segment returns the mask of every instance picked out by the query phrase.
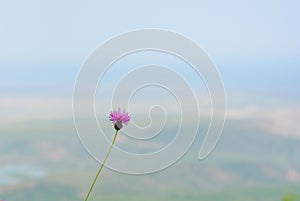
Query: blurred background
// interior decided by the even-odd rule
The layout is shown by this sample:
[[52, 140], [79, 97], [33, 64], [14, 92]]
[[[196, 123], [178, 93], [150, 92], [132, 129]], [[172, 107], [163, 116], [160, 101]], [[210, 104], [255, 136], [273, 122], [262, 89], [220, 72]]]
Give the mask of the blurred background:
[[[203, 161], [198, 160], [198, 151], [202, 142], [201, 127], [208, 126], [208, 118], [201, 121], [199, 137], [185, 156], [173, 166], [159, 173], [140, 176], [124, 175], [105, 168], [89, 200], [137, 200], [141, 201], [156, 200], [195, 200], [250, 201], [299, 200], [300, 190], [300, 130], [299, 126], [300, 112], [300, 54], [299, 1], [270, 1], [170, 1], [75, 1], [65, 0], [41, 1], [35, 0], [21, 1], [13, 0], [0, 3], [0, 178], [0, 199], [7, 201], [29, 200], [33, 201], [48, 200], [66, 201], [83, 200], [99, 165], [85, 150], [78, 139], [72, 117], [72, 93], [77, 74], [81, 65], [90, 52], [100, 44], [118, 34], [142, 28], [159, 28], [178, 32], [193, 40], [208, 53], [216, 65], [223, 80], [227, 98], [227, 116], [222, 138], [213, 153]], [[148, 97], [140, 97], [138, 104], [142, 104]], [[198, 84], [191, 81], [194, 87]], [[114, 83], [107, 82], [107, 86]], [[101, 93], [97, 98], [101, 100]], [[110, 106], [103, 106], [110, 110]]]

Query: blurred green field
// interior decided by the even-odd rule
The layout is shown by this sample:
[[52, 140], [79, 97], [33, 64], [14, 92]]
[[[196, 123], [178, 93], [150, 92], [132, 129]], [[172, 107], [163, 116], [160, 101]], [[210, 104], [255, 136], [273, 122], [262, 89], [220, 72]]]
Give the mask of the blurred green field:
[[[287, 138], [263, 131], [248, 123], [231, 121], [226, 124], [223, 137], [212, 155], [204, 161], [197, 160], [197, 154], [202, 139], [197, 140], [189, 152], [177, 163], [164, 171], [148, 175], [136, 176], [121, 174], [105, 168], [91, 194], [91, 201], [115, 201], [119, 200], [142, 201], [154, 200], [171, 201], [177, 200], [250, 201], [279, 201], [287, 194], [291, 193], [300, 194], [300, 161], [297, 160], [300, 153], [299, 139], [293, 138]], [[1, 154], [0, 177], [0, 198], [10, 201], [28, 200], [32, 201], [49, 200], [66, 201], [83, 200], [99, 166], [82, 147], [74, 131], [72, 121], [65, 120], [61, 122], [47, 122], [46, 126], [42, 122], [32, 130], [30, 126], [14, 129], [8, 125], [2, 127], [0, 147]]]

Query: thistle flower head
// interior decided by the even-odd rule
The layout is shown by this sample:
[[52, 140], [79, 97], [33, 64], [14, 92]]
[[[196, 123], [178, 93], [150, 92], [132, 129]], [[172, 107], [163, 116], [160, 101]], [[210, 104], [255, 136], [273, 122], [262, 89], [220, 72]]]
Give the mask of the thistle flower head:
[[124, 123], [126, 126], [130, 120], [130, 116], [128, 114], [125, 109], [122, 112], [120, 108], [117, 109], [119, 110], [115, 110], [111, 112], [109, 116], [109, 120], [113, 123], [114, 123], [114, 126], [116, 130], [120, 130], [123, 126], [122, 124]]

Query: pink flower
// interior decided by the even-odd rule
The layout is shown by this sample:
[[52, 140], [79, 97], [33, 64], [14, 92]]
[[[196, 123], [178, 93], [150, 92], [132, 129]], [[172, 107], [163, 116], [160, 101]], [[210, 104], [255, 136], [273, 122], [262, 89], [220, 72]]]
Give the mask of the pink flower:
[[117, 109], [119, 110], [115, 110], [110, 113], [109, 118], [112, 123], [114, 123], [115, 128], [116, 130], [120, 130], [122, 127], [123, 122], [126, 126], [130, 120], [130, 116], [128, 114], [125, 109], [122, 112], [120, 108]]

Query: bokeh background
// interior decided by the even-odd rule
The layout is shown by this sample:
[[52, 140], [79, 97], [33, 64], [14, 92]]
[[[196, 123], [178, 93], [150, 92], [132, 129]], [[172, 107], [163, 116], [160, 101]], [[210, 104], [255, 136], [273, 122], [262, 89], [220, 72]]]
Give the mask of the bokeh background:
[[[178, 163], [159, 173], [141, 176], [126, 175], [105, 169], [92, 194], [91, 200], [137, 200], [141, 201], [156, 200], [211, 200], [250, 201], [299, 200], [300, 190], [300, 130], [299, 126], [300, 112], [300, 54], [299, 1], [260, 0], [244, 1], [157, 1], [79, 1], [61, 0], [45, 1], [31, 0], [25, 1], [13, 0], [0, 2], [0, 178], [0, 198], [9, 201], [29, 200], [34, 201], [52, 201], [83, 200], [91, 182], [99, 166], [90, 156], [82, 146], [77, 136], [72, 117], [72, 91], [77, 74], [83, 61], [94, 48], [108, 39], [118, 34], [142, 28], [159, 28], [178, 32], [193, 40], [208, 53], [216, 65], [224, 82], [227, 99], [227, 117], [222, 138], [213, 153], [202, 162], [197, 159], [202, 138], [197, 139], [190, 150]], [[149, 101], [149, 97], [140, 96], [137, 102], [142, 109], [143, 101]], [[204, 119], [201, 124], [204, 128], [209, 122]], [[165, 104], [169, 102], [167, 98], [158, 103]], [[191, 80], [192, 86], [198, 86], [196, 81]], [[97, 99], [105, 98], [105, 94], [100, 94]], [[125, 65], [135, 64], [133, 59]], [[157, 104], [158, 99], [153, 99], [153, 103]], [[144, 146], [138, 148], [153, 149]], [[103, 105], [110, 111], [110, 106]], [[145, 118], [140, 124], [149, 120]], [[114, 83], [106, 82], [107, 86]]]

